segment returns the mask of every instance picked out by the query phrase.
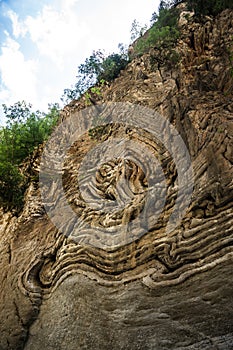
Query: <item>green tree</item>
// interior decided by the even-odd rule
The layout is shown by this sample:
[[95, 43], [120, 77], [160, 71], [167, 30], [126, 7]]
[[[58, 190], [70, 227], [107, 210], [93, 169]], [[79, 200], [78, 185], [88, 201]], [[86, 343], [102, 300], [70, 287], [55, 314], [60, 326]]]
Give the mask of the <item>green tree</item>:
[[119, 74], [122, 69], [124, 69], [128, 62], [125, 58], [121, 55], [117, 53], [113, 53], [104, 59], [101, 65], [101, 69], [102, 69], [101, 73], [98, 75], [97, 80], [99, 82], [102, 80], [111, 81], [115, 79]]
[[44, 142], [48, 137], [57, 121], [59, 113], [58, 106], [57, 104], [49, 106], [49, 112], [46, 114], [39, 111], [32, 112], [32, 106], [22, 101], [8, 107], [3, 104], [3, 108], [6, 120], [6, 126], [0, 130], [0, 161], [6, 161], [12, 163], [10, 164], [18, 165], [40, 144]]
[[19, 165], [31, 154], [36, 147], [47, 139], [52, 131], [59, 117], [59, 106], [56, 104], [49, 106], [49, 112], [45, 114], [38, 111], [33, 112], [31, 104], [27, 104], [23, 101], [10, 106], [2, 105], [6, 120], [6, 125], [0, 129], [0, 204], [8, 208], [21, 208], [23, 201], [23, 194], [26, 188], [26, 181], [19, 169]]
[[190, 10], [194, 10], [196, 16], [211, 15], [215, 16], [216, 15], [225, 9], [230, 8], [228, 9], [233, 9], [233, 4], [232, 0], [204, 0], [206, 1], [198, 0], [187, 0], [188, 7]]
[[24, 178], [17, 167], [8, 162], [0, 162], [0, 204], [8, 209], [14, 208], [21, 209], [23, 202], [23, 194], [25, 189], [24, 186]]
[[145, 38], [139, 38], [136, 44], [135, 48], [135, 52], [140, 55], [149, 50], [152, 46], [161, 47], [171, 47], [176, 42], [179, 37], [178, 21], [179, 11], [174, 5], [174, 1], [167, 1], [161, 0], [159, 8], [159, 14], [154, 13], [152, 19], [152, 25], [150, 29], [149, 29]]
[[94, 51], [89, 58], [86, 58], [85, 62], [78, 66], [78, 75], [76, 76], [77, 80], [74, 86], [69, 89], [65, 89], [62, 98], [61, 98], [63, 102], [67, 103], [71, 100], [79, 98], [83, 94], [90, 88], [96, 84], [100, 84], [102, 80], [110, 82], [117, 77], [122, 69], [124, 69], [128, 62], [128, 56], [125, 48], [122, 43], [118, 45], [119, 52], [110, 54], [111, 55], [106, 56], [104, 52], [100, 50]]
[[132, 23], [130, 32], [131, 34], [131, 42], [133, 42], [138, 38], [144, 35], [147, 29], [147, 25], [142, 26], [135, 18], [134, 21]]

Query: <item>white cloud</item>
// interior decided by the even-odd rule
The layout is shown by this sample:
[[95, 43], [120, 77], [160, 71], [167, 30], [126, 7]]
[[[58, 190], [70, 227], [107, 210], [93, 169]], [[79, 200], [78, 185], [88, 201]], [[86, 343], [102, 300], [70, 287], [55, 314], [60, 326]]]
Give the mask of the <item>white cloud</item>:
[[66, 57], [73, 54], [79, 50], [81, 46], [81, 40], [88, 32], [88, 25], [78, 20], [77, 13], [73, 12], [73, 7], [77, 2], [77, 0], [71, 0], [65, 1], [63, 0], [61, 4], [61, 10], [56, 10], [50, 6], [44, 6], [41, 13], [36, 17], [27, 17], [25, 24], [33, 42], [37, 45], [40, 54], [46, 56], [50, 59], [61, 69], [64, 67]]
[[7, 15], [12, 22], [12, 26], [13, 32], [14, 37], [17, 38], [20, 36], [25, 36], [27, 30], [25, 26], [22, 22], [19, 21], [19, 17], [18, 16], [14, 11], [10, 10], [7, 13]]
[[2, 53], [0, 57], [0, 69], [2, 85], [4, 85], [6, 89], [1, 89], [0, 96], [0, 100], [8, 99], [10, 103], [15, 102], [21, 99], [25, 99], [28, 101], [36, 101], [37, 94], [36, 89], [37, 79], [36, 81], [37, 63], [35, 60], [26, 60], [24, 56], [20, 50], [19, 44], [9, 36], [8, 36], [4, 45], [2, 48]]
[[[77, 11], [72, 11], [78, 0], [54, 0], [59, 2], [55, 8], [50, 6], [44, 6], [39, 14], [33, 17], [28, 15], [23, 21], [13, 10], [8, 10], [6, 14], [12, 23], [12, 38], [8, 32], [7, 37], [1, 49], [0, 62], [0, 103], [10, 104], [23, 99], [32, 103], [35, 108], [46, 110], [49, 102], [58, 102], [63, 92], [64, 88], [69, 87], [75, 79], [75, 75], [78, 63], [82, 54], [80, 55], [81, 39], [84, 35], [88, 35], [88, 29], [86, 25], [77, 20]], [[22, 37], [26, 37], [27, 46], [22, 50], [19, 44]], [[33, 53], [33, 59], [27, 59], [27, 52]]]
[[68, 11], [68, 12], [72, 11], [73, 8], [75, 4], [76, 4], [80, 1], [78, 0], [61, 0], [61, 9], [66, 12]]

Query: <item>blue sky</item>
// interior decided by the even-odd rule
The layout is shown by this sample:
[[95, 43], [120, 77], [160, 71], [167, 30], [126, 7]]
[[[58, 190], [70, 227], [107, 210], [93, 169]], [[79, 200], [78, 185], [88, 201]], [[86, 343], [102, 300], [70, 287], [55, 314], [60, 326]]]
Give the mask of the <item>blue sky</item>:
[[22, 100], [32, 103], [35, 109], [46, 110], [48, 103], [59, 102], [64, 89], [74, 84], [78, 65], [95, 50], [103, 48], [108, 54], [117, 50], [118, 43], [129, 44], [131, 24], [135, 18], [142, 24], [149, 24], [152, 13], [158, 9], [159, 0], [39, 0], [0, 0], [0, 105], [4, 103], [9, 104]]

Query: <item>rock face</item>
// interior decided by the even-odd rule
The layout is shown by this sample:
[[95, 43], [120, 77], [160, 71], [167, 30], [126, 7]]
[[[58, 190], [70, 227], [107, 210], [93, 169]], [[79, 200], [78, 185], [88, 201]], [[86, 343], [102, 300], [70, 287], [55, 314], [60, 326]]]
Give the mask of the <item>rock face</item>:
[[[137, 199], [115, 217], [111, 213], [106, 216], [97, 215], [85, 205], [84, 200], [76, 188], [76, 173], [82, 160], [91, 149], [104, 141], [126, 136], [135, 142], [146, 145], [160, 162], [166, 178], [167, 196], [163, 213], [149, 231], [111, 249], [88, 243], [98, 238], [98, 234], [78, 242], [73, 239], [68, 221], [65, 228], [69, 231], [65, 236], [58, 230], [44, 210], [37, 183], [32, 183], [28, 189], [25, 207], [19, 218], [10, 213], [1, 213], [0, 242], [1, 258], [0, 262], [1, 304], [0, 327], [0, 349], [25, 349], [29, 350], [50, 349], [146, 349], [150, 350], [185, 349], [227, 350], [233, 348], [233, 283], [232, 278], [233, 256], [233, 182], [232, 178], [233, 158], [233, 109], [232, 94], [233, 12], [226, 10], [215, 19], [207, 18], [200, 24], [191, 19], [187, 23], [183, 20], [182, 35], [175, 49], [180, 58], [175, 64], [165, 49], [161, 51], [155, 48], [140, 58], [135, 58], [112, 84], [102, 88], [102, 96], [96, 96], [96, 108], [107, 102], [123, 102], [148, 107], [168, 120], [177, 130], [186, 144], [191, 157], [194, 176], [194, 186], [191, 201], [183, 218], [173, 230], [167, 232], [166, 227], [177, 198], [177, 167], [171, 159], [171, 154], [145, 131], [141, 132], [136, 126], [129, 129], [121, 125], [106, 127], [95, 134], [86, 133], [80, 141], [75, 143], [68, 152], [63, 170], [63, 183], [69, 203], [76, 214], [81, 215], [94, 227], [101, 228], [124, 222], [128, 223], [140, 213], [144, 204], [143, 193], [149, 189], [149, 182], [141, 168], [133, 160], [123, 165], [117, 160], [106, 162], [96, 176], [97, 182], [90, 185], [89, 198], [94, 198], [91, 186], [97, 186], [101, 197], [110, 200], [116, 197], [117, 184], [123, 171], [130, 185], [130, 195]], [[74, 118], [85, 106], [85, 98], [64, 107], [62, 119]], [[40, 167], [40, 149], [29, 167], [36, 175]], [[56, 198], [56, 187], [51, 190]], [[61, 217], [65, 208], [60, 207]]]

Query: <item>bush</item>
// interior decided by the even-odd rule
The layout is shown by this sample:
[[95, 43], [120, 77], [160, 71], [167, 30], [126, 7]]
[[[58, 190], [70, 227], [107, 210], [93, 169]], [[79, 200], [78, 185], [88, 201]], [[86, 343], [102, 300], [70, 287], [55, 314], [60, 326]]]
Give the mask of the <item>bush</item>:
[[[136, 53], [140, 55], [149, 50], [150, 47], [156, 46], [159, 48], [165, 46], [165, 47], [172, 46], [176, 42], [179, 37], [179, 32], [177, 24], [178, 22], [179, 11], [176, 6], [178, 4], [187, 1], [179, 0], [161, 0], [159, 7], [159, 14], [153, 13], [151, 21], [152, 25], [144, 37], [138, 38], [134, 49]], [[216, 15], [222, 11], [227, 8], [233, 9], [233, 4], [232, 0], [187, 0], [188, 9], [194, 11], [196, 16], [211, 15]]]
[[28, 106], [24, 101], [22, 102], [18, 102], [9, 107], [3, 105], [6, 121], [6, 127], [3, 127], [0, 131], [0, 161], [8, 162], [14, 165], [19, 165], [37, 146], [45, 141], [49, 136], [53, 128], [57, 121], [59, 113], [57, 105], [50, 106], [50, 112], [46, 115], [38, 111], [32, 112], [30, 103]]
[[161, 8], [159, 14], [156, 24], [157, 29], [158, 28], [162, 28], [168, 26], [172, 28], [177, 28], [177, 24], [178, 20], [179, 12], [176, 8]]
[[6, 162], [0, 162], [0, 204], [8, 209], [14, 208], [21, 209], [23, 205], [23, 197], [25, 188], [24, 187], [24, 178], [17, 167], [13, 165], [9, 162], [5, 161]]
[[219, 13], [225, 9], [230, 8], [228, 9], [233, 9], [233, 4], [232, 0], [204, 0], [206, 1], [200, 0], [188, 0], [187, 3], [188, 3], [188, 7], [190, 10], [194, 10], [196, 16], [208, 15], [212, 15], [215, 16]]
[[22, 102], [18, 102], [9, 107], [3, 105], [6, 120], [6, 126], [0, 129], [0, 204], [8, 209], [10, 208], [21, 209], [23, 202], [23, 198], [26, 187], [26, 180], [20, 172], [18, 167], [33, 151], [36, 147], [47, 139], [52, 131], [54, 126], [57, 121], [59, 113], [58, 109], [58, 105], [52, 105], [47, 115], [38, 111], [32, 112], [30, 103], [28, 106], [24, 101]]
[[84, 63], [78, 66], [78, 71], [77, 80], [76, 84], [69, 89], [65, 89], [61, 100], [67, 103], [72, 100], [79, 98], [83, 94], [91, 87], [92, 87], [96, 84], [100, 84], [103, 80], [107, 82], [110, 82], [116, 78], [119, 74], [121, 70], [125, 68], [128, 63], [128, 56], [124, 47], [122, 44], [119, 44], [119, 53], [113, 53], [107, 56], [105, 56], [104, 52], [100, 50], [94, 51], [90, 57], [86, 59]]
[[126, 66], [128, 62], [122, 55], [114, 53], [114, 54], [109, 55], [106, 59], [103, 60], [102, 65], [102, 69], [101, 73], [97, 76], [97, 81], [100, 82], [101, 80], [105, 80], [109, 82], [113, 80], [119, 75], [120, 71], [124, 69]]
[[152, 47], [158, 47], [156, 48], [167, 47], [171, 47], [174, 42], [179, 38], [179, 31], [176, 29], [168, 26], [160, 28], [157, 28], [157, 26], [153, 26], [150, 30], [146, 39], [139, 40], [136, 45], [135, 50], [137, 54], [142, 54]]
[[159, 8], [159, 10], [163, 9], [167, 9], [171, 8], [180, 3], [185, 2], [187, 3], [189, 10], [194, 10], [196, 16], [211, 15], [215, 16], [216, 15], [225, 9], [229, 8], [233, 10], [233, 4], [232, 0], [161, 0]]
[[138, 39], [135, 46], [135, 52], [140, 55], [147, 51], [152, 47], [158, 47], [156, 48], [165, 47], [170, 47], [176, 42], [179, 37], [179, 32], [177, 24], [178, 20], [178, 16], [179, 12], [176, 8], [169, 8], [170, 5], [166, 4], [163, 0], [160, 5], [159, 15], [153, 14], [153, 24], [144, 37]]

